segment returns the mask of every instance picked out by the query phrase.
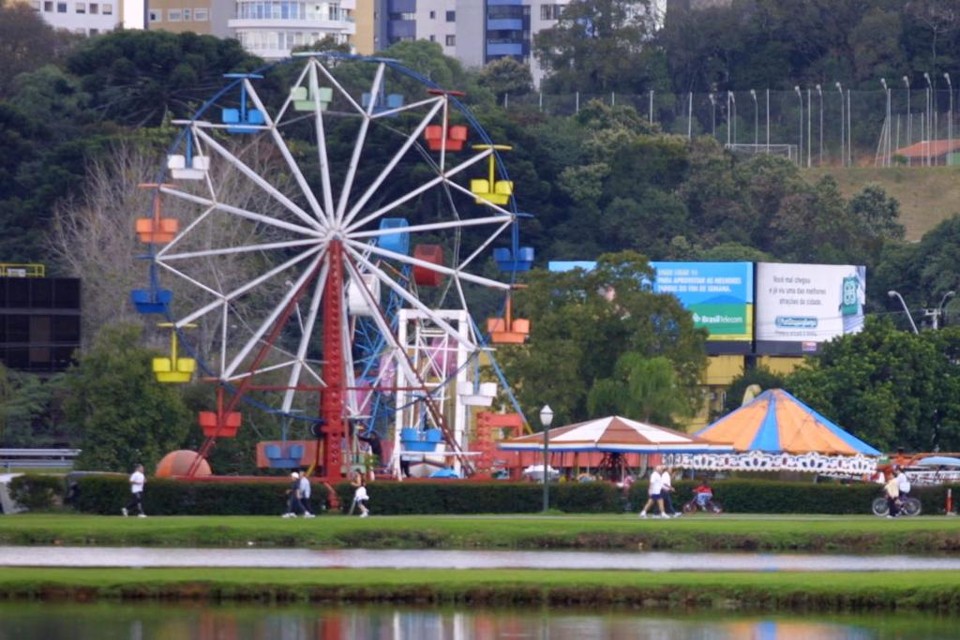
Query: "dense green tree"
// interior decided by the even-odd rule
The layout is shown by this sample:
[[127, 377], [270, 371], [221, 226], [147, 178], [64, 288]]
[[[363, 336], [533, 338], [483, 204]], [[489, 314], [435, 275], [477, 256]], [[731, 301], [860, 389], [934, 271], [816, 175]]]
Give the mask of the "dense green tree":
[[532, 77], [529, 65], [521, 63], [510, 57], [504, 57], [493, 61], [483, 67], [480, 73], [479, 83], [488, 88], [496, 95], [498, 102], [502, 102], [505, 96], [519, 96], [530, 92], [533, 88]]
[[8, 369], [0, 363], [0, 447], [59, 447], [76, 445], [75, 434], [71, 433], [68, 424], [63, 421], [60, 413], [63, 397], [61, 375], [45, 378], [37, 375]]
[[894, 329], [891, 322], [869, 318], [862, 333], [848, 335], [825, 344], [819, 357], [787, 377], [786, 387], [805, 402], [855, 435], [882, 450], [892, 451], [899, 447], [912, 451], [955, 450], [960, 446], [960, 407], [957, 402], [960, 373], [954, 357], [960, 344], [960, 328], [916, 334]]
[[616, 362], [612, 377], [596, 380], [587, 396], [587, 408], [592, 416], [618, 415], [662, 426], [678, 427], [678, 419], [690, 418], [697, 408], [691, 405], [691, 396], [685, 393], [678, 385], [672, 362], [664, 356], [649, 358], [634, 352], [626, 352]]
[[666, 358], [672, 366], [676, 381], [677, 396], [689, 406], [696, 406], [699, 401], [698, 378], [706, 362], [703, 347], [705, 333], [693, 328], [692, 320], [673, 295], [654, 294], [643, 282], [652, 275], [645, 258], [633, 252], [601, 255], [595, 269], [589, 272], [578, 270], [562, 273], [532, 272], [527, 287], [515, 293], [515, 316], [531, 319], [531, 345], [501, 348], [500, 355], [507, 376], [518, 391], [518, 398], [525, 411], [530, 412], [547, 402], [554, 409], [560, 422], [588, 418], [587, 396], [598, 380], [627, 377], [615, 375], [617, 362], [623, 354], [631, 353], [642, 359]]
[[158, 126], [167, 119], [189, 117], [226, 84], [223, 75], [230, 72], [249, 72], [262, 65], [262, 61], [246, 53], [237, 40], [190, 33], [173, 33], [162, 31], [121, 30], [89, 40], [70, 55], [66, 62], [68, 70], [78, 77], [84, 90], [91, 98], [91, 108], [103, 119], [131, 126]]
[[546, 84], [551, 90], [566, 91], [580, 91], [588, 93], [641, 92], [649, 79], [646, 71], [648, 54], [643, 53], [653, 30], [649, 0], [574, 0], [565, 6], [555, 27], [540, 32], [534, 36], [533, 50], [542, 67], [549, 73]]
[[81, 433], [83, 451], [76, 462], [77, 468], [118, 471], [125, 471], [138, 461], [150, 469], [167, 453], [182, 446], [193, 421], [186, 409], [179, 386], [158, 384], [152, 372], [152, 358], [155, 354], [141, 345], [140, 328], [132, 325], [119, 325], [102, 330], [91, 349], [80, 357], [78, 364], [65, 374], [65, 384], [69, 394], [65, 407], [65, 419]]
[[62, 59], [63, 54], [78, 37], [65, 31], [57, 31], [44, 21], [40, 14], [28, 3], [14, 2], [0, 5], [0, 99], [8, 98], [13, 93], [13, 81], [19, 74], [29, 72]]
[[726, 390], [724, 398], [722, 413], [712, 418], [718, 418], [735, 410], [742, 406], [747, 389], [756, 384], [762, 391], [784, 387], [785, 376], [775, 373], [763, 366], [757, 366], [749, 369], [733, 380]]

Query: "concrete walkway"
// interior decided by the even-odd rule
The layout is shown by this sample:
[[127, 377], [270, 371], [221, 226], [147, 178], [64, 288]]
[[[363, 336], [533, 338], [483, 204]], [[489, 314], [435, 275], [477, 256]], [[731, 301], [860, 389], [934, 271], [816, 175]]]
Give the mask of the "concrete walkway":
[[296, 568], [305, 569], [339, 568], [442, 569], [544, 569], [664, 571], [742, 571], [747, 572], [814, 571], [867, 572], [872, 571], [960, 571], [960, 559], [901, 556], [876, 556], [715, 553], [619, 552], [485, 551], [435, 550], [387, 550], [227, 549], [57, 547], [0, 547], [0, 567], [111, 567], [121, 568], [176, 567]]

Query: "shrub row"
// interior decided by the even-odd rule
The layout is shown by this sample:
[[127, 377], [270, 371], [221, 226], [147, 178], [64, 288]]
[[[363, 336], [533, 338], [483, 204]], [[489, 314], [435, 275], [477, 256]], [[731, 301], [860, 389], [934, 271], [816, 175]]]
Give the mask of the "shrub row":
[[[376, 482], [369, 485], [370, 507], [377, 515], [428, 514], [532, 513], [542, 510], [543, 486], [537, 483], [432, 481]], [[714, 495], [727, 512], [744, 513], [869, 514], [872, 500], [881, 495], [879, 485], [772, 481], [749, 479], [731, 479], [714, 483]], [[187, 481], [150, 478], [146, 486], [145, 505], [151, 515], [274, 515], [285, 511], [287, 482], [280, 479], [257, 481]], [[603, 482], [554, 484], [550, 485], [550, 508], [567, 513], [609, 513], [638, 510], [646, 500], [647, 484], [637, 482], [626, 497], [614, 484]], [[87, 513], [114, 514], [130, 499], [127, 477], [114, 474], [81, 476], [67, 496], [67, 502], [76, 510]], [[67, 491], [62, 477], [29, 474], [15, 478], [10, 485], [12, 497], [30, 510], [40, 510], [58, 507]], [[345, 513], [351, 506], [354, 488], [347, 481], [333, 486], [335, 501], [324, 485], [314, 483], [312, 503], [316, 511], [327, 505]], [[948, 486], [915, 487], [911, 494], [921, 499], [924, 514], [944, 514]], [[683, 503], [691, 499], [694, 482], [675, 482], [674, 507], [679, 510]]]

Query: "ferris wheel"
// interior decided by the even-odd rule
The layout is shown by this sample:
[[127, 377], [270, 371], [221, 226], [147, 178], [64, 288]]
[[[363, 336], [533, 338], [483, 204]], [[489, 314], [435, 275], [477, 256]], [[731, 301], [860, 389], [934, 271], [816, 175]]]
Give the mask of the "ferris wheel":
[[[349, 468], [351, 440], [360, 426], [395, 442], [392, 458], [384, 461], [394, 473], [404, 458], [443, 449], [451, 467], [471, 471], [466, 442], [471, 406], [489, 404], [498, 382], [478, 373], [487, 340], [470, 313], [475, 299], [496, 292], [507, 301], [515, 273], [531, 268], [533, 249], [517, 246], [517, 214], [511, 182], [500, 161], [508, 146], [493, 143], [461, 102], [462, 93], [442, 90], [393, 60], [302, 54], [253, 74], [228, 74], [228, 84], [190, 119], [173, 122], [183, 130], [168, 156], [163, 179], [143, 186], [152, 192], [152, 215], [137, 220], [137, 233], [148, 247], [150, 285], [131, 294], [139, 311], [165, 317], [160, 327], [169, 333], [170, 355], [154, 359], [154, 371], [161, 382], [187, 382], [198, 376], [216, 384], [216, 408], [198, 416], [206, 438], [196, 461], [204, 459], [217, 439], [235, 435], [247, 411], [272, 416], [284, 433], [257, 453], [269, 467], [295, 468], [309, 459], [323, 477], [337, 479]], [[508, 313], [486, 323], [493, 341], [522, 342], [530, 330], [523, 320], [513, 320]], [[291, 424], [313, 437], [315, 447], [287, 434]], [[491, 255], [503, 271], [495, 277], [488, 276]]]

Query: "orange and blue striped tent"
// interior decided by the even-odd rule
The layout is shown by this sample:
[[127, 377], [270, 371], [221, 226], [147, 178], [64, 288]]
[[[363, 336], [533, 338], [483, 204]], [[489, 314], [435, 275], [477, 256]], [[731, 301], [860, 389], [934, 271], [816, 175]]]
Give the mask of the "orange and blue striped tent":
[[794, 454], [818, 453], [826, 455], [851, 455], [880, 456], [881, 452], [847, 432], [787, 392], [781, 389], [772, 389], [762, 393], [750, 402], [694, 434], [699, 438], [716, 443], [732, 443], [736, 452], [756, 451]]

